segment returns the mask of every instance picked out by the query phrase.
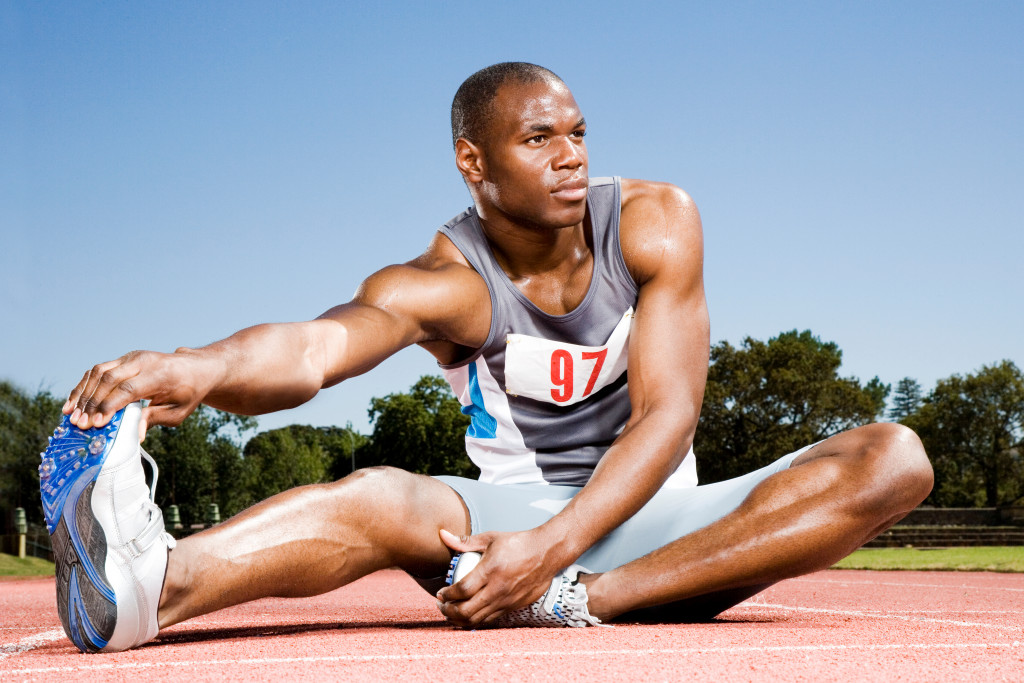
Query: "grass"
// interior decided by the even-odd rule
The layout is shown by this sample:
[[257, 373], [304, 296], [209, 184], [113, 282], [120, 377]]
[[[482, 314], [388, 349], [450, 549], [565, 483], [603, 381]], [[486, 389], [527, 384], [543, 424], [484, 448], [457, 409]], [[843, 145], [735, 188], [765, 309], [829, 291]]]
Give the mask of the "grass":
[[964, 547], [935, 549], [895, 548], [860, 549], [838, 563], [832, 568], [845, 569], [901, 570], [991, 571], [1000, 572], [1024, 572], [1024, 547], [997, 546], [999, 547]]
[[54, 564], [41, 558], [29, 557], [21, 559], [15, 556], [0, 553], [0, 577], [5, 577], [50, 576], [54, 575]]

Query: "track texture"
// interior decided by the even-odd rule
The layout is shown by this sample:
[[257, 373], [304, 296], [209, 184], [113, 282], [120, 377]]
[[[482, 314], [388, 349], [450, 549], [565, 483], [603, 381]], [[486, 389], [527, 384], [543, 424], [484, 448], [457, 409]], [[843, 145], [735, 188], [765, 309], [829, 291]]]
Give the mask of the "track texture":
[[128, 653], [83, 656], [62, 634], [55, 606], [53, 579], [0, 582], [0, 680], [70, 680], [225, 681], [261, 679], [430, 680], [490, 681], [499, 679], [568, 681], [718, 679], [730, 680], [1024, 681], [1024, 575], [979, 573], [826, 571], [781, 583], [707, 624], [620, 625], [610, 629], [515, 629], [463, 632], [444, 624], [431, 598], [401, 571], [383, 571], [322, 597], [302, 600], [268, 599], [214, 613], [165, 630], [155, 642]]

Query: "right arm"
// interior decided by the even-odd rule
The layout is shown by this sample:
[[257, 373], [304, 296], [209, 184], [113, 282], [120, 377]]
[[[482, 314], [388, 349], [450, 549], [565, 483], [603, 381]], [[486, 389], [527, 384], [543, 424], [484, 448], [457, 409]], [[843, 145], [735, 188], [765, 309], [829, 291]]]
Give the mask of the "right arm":
[[485, 285], [471, 269], [457, 263], [440, 263], [430, 253], [409, 264], [385, 268], [364, 281], [351, 302], [332, 308], [313, 321], [256, 325], [200, 349], [180, 348], [171, 354], [139, 350], [91, 368], [73, 390], [63, 410], [80, 429], [103, 425], [123, 406], [143, 398], [151, 401], [143, 416], [143, 430], [150, 424], [177, 425], [202, 403], [240, 414], [260, 414], [297, 406], [311, 399], [320, 389], [365, 372], [402, 348], [418, 343], [440, 342], [473, 347], [481, 344], [486, 336], [490, 316], [480, 317], [481, 303], [485, 311], [490, 306]]

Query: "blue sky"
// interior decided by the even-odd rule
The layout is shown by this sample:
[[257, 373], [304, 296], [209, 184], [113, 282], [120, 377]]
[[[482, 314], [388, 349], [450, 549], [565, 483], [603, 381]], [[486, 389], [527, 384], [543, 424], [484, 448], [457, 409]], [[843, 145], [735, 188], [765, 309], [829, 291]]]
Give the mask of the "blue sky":
[[[0, 377], [64, 395], [90, 366], [136, 348], [163, 350], [202, 345], [254, 323], [309, 318], [349, 298], [362, 278], [383, 265], [413, 258], [440, 225], [470, 202], [452, 161], [447, 112], [456, 87], [472, 71], [500, 60], [543, 63], [567, 80], [587, 118], [591, 173], [671, 181], [689, 191], [701, 208], [706, 234], [706, 277], [714, 340], [770, 337], [792, 328], [809, 329], [844, 349], [843, 374], [889, 382], [911, 375], [929, 390], [937, 379], [1007, 358], [1024, 365], [1021, 263], [1024, 233], [1024, 2], [688, 3], [430, 3], [7, 3], [0, 4], [0, 317]], [[369, 399], [406, 388], [435, 367], [426, 352], [411, 348], [369, 374], [327, 391], [300, 409], [260, 419], [263, 429], [295, 423], [353, 424], [366, 432]]]

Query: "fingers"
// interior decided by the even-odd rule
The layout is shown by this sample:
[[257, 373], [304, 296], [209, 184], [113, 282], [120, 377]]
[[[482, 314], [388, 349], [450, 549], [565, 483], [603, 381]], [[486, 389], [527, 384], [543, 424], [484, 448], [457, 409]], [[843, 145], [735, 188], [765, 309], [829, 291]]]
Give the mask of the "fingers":
[[449, 548], [459, 553], [474, 551], [482, 553], [486, 551], [493, 539], [493, 534], [487, 533], [469, 536], [458, 536], [442, 528], [439, 533], [442, 542]]
[[167, 377], [170, 358], [168, 354], [134, 351], [118, 359], [94, 366], [71, 392], [63, 408], [64, 413], [70, 415], [71, 422], [81, 429], [105, 425], [120, 410], [130, 403], [143, 399], [153, 399], [156, 404], [144, 412], [144, 423], [147, 427], [152, 424], [178, 425], [197, 406], [173, 394], [180, 393], [181, 382], [171, 380]]
[[71, 422], [82, 429], [104, 425], [116, 411], [134, 400], [130, 381], [138, 371], [128, 355], [122, 358], [95, 366], [87, 373], [71, 393], [65, 407], [65, 412], [70, 411]]
[[500, 617], [506, 610], [496, 604], [500, 597], [492, 595], [492, 591], [485, 588], [476, 592], [467, 599], [453, 600], [449, 601], [439, 600], [438, 605], [443, 615], [455, 625], [465, 628], [475, 628], [487, 623], [492, 623]]

